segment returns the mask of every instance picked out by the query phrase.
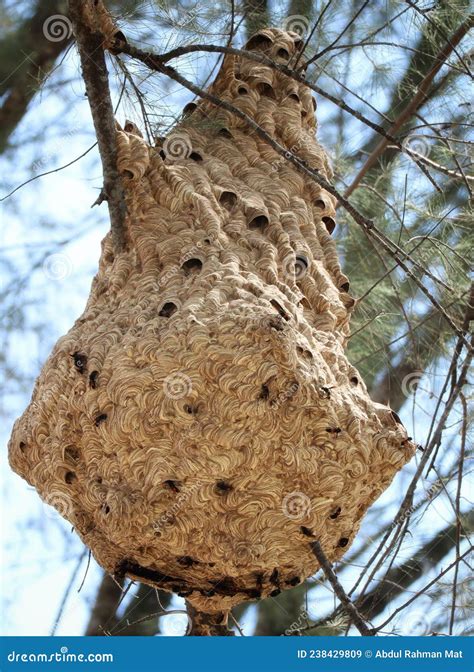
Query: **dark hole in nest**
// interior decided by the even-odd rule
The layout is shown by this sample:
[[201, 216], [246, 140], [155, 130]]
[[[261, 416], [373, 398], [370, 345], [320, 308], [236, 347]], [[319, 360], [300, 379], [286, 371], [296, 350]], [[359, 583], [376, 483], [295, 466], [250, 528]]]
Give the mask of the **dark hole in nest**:
[[326, 386], [320, 386], [319, 390], [319, 394], [321, 398], [328, 399], [332, 398], [331, 397], [331, 388], [329, 388]]
[[304, 254], [300, 253], [296, 255], [295, 266], [295, 275], [297, 280], [302, 278], [306, 273], [309, 266], [309, 262], [307, 258]]
[[215, 486], [218, 493], [219, 494], [224, 494], [233, 490], [233, 486], [227, 482], [225, 481], [218, 481]]
[[80, 456], [80, 452], [79, 449], [73, 446], [69, 446], [65, 449], [64, 453], [65, 459], [71, 462], [75, 463], [79, 460]]
[[87, 364], [87, 356], [83, 354], [78, 352], [74, 352], [72, 356], [74, 363], [74, 365], [81, 375], [85, 371]]
[[305, 109], [302, 109], [301, 112], [301, 117], [304, 118], [306, 117], [308, 113], [307, 112]]
[[264, 575], [263, 573], [259, 572], [255, 574], [255, 576], [256, 584], [257, 588], [261, 589], [263, 585]]
[[265, 35], [260, 33], [256, 33], [253, 37], [252, 36], [246, 44], [245, 48], [248, 50], [258, 49], [262, 50], [267, 49], [271, 47], [273, 43], [271, 39]]
[[72, 484], [76, 479], [77, 481], [77, 477], [75, 473], [71, 471], [70, 471], [65, 474], [65, 482], [68, 484]]
[[277, 98], [276, 97], [273, 87], [269, 84], [265, 82], [259, 82], [256, 87], [257, 91], [259, 92], [261, 96], [264, 96], [273, 99]]
[[270, 394], [268, 386], [266, 384], [262, 384], [261, 388], [261, 392], [259, 396], [259, 399], [267, 400], [269, 398]]
[[293, 40], [295, 48], [295, 50], [299, 51], [302, 49], [303, 49], [305, 43], [303, 39], [299, 36], [295, 36]]
[[177, 310], [178, 309], [176, 304], [172, 302], [168, 302], [164, 304], [159, 312], [159, 316], [168, 318], [172, 316]]
[[329, 234], [332, 234], [334, 230], [336, 225], [335, 221], [332, 217], [326, 216], [322, 218], [322, 222], [324, 223], [327, 230]]
[[89, 377], [89, 384], [92, 389], [96, 389], [97, 385], [97, 381], [99, 373], [97, 370], [93, 370], [95, 371], [92, 371]]
[[289, 99], [293, 100], [299, 103], [300, 101], [300, 99], [297, 93], [292, 93], [288, 96], [289, 98]]
[[323, 223], [330, 236], [336, 227], [336, 223], [333, 219], [332, 217], [323, 217]]
[[198, 273], [202, 270], [203, 262], [198, 258], [191, 258], [183, 263], [181, 268], [182, 268], [186, 275], [190, 275], [194, 273]]
[[185, 412], [190, 415], [196, 415], [198, 412], [198, 406], [196, 406], [189, 404], [185, 404], [184, 407]]
[[182, 556], [177, 558], [177, 560], [178, 564], [185, 567], [189, 567], [193, 565], [196, 561], [192, 558], [189, 556]]
[[19, 447], [22, 452], [24, 452], [26, 448], [26, 443], [22, 441], [19, 443]]
[[394, 419], [397, 424], [403, 425], [403, 424], [399, 416], [396, 412], [392, 410], [391, 413], [392, 418]]
[[312, 531], [311, 529], [306, 527], [307, 526], [301, 526], [300, 529], [301, 531], [305, 536], [312, 537], [314, 536]]
[[288, 315], [284, 309], [276, 300], [272, 299], [270, 302], [273, 308], [275, 308], [279, 314], [284, 320], [288, 321], [290, 320], [290, 316]]
[[345, 282], [340, 286], [340, 290], [347, 293], [348, 292], [350, 288], [350, 284], [349, 282]]
[[183, 109], [183, 115], [186, 116], [190, 115], [191, 114], [196, 110], [197, 106], [197, 104], [193, 102], [189, 102]]
[[314, 110], [318, 109], [317, 108], [317, 102], [315, 98], [313, 96], [312, 98], [312, 105]]
[[179, 481], [169, 479], [165, 481], [164, 480], [164, 485], [177, 494], [180, 490], [180, 485]]
[[166, 159], [166, 155], [164, 151], [161, 149], [160, 148], [159, 155], [164, 161]]
[[328, 427], [327, 429], [326, 427], [326, 432], [331, 433], [338, 434], [342, 431], [341, 428], [338, 427], [334, 428]]
[[324, 201], [321, 199], [317, 199], [314, 203], [314, 207], [315, 207], [321, 210], [324, 210], [326, 206]]
[[286, 49], [282, 48], [279, 48], [277, 52], [277, 57], [282, 58], [287, 60], [290, 58], [290, 54], [289, 53]]
[[275, 597], [278, 596], [281, 592], [281, 590], [279, 589], [274, 589], [270, 594], [271, 597]]
[[95, 421], [95, 425], [98, 426], [102, 423], [107, 419], [107, 414], [105, 413], [103, 413], [96, 416]]
[[343, 537], [339, 539], [338, 544], [339, 547], [345, 547], [349, 543], [349, 539], [344, 537]]
[[245, 95], [249, 93], [249, 90], [247, 86], [245, 85], [239, 85], [239, 86], [237, 90], [238, 95]]
[[110, 512], [110, 506], [106, 504], [106, 505], [103, 506], [103, 510], [105, 514], [109, 514]]
[[223, 191], [219, 198], [219, 203], [224, 207], [228, 209], [232, 208], [236, 204], [237, 200], [237, 194], [231, 191]]
[[276, 568], [274, 568], [269, 578], [269, 582], [274, 585], [278, 585], [279, 577], [279, 570]]
[[329, 516], [330, 519], [335, 519], [340, 515], [341, 511], [341, 507], [336, 507], [332, 513]]
[[191, 154], [189, 156], [190, 159], [195, 161], [199, 162], [203, 160], [202, 155], [197, 152], [191, 152]]
[[301, 581], [300, 577], [296, 576], [286, 581], [287, 586], [288, 585], [295, 586], [299, 584]]
[[268, 223], [268, 219], [266, 215], [259, 215], [250, 220], [248, 224], [249, 229], [254, 230], [258, 230], [258, 229], [262, 230]]
[[230, 139], [234, 138], [233, 137], [231, 132], [227, 128], [223, 127], [218, 131], [218, 135], [225, 138]]
[[359, 384], [359, 380], [357, 376], [354, 376], [350, 378], [350, 381], [353, 386], [357, 386]]
[[298, 354], [309, 360], [311, 360], [313, 359], [313, 355], [310, 351], [298, 345], [296, 349]]
[[280, 332], [284, 331], [284, 325], [283, 320], [279, 317], [281, 316], [276, 316], [274, 317], [270, 317], [268, 320], [268, 326], [276, 331]]

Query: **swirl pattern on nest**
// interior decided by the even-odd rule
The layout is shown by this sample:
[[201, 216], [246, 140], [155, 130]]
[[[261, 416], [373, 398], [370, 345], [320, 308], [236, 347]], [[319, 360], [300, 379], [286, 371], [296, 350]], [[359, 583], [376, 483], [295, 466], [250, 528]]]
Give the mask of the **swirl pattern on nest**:
[[[364, 513], [413, 453], [414, 447], [391, 409], [372, 402], [361, 378], [344, 354], [353, 302], [331, 235], [335, 222], [335, 198], [294, 168], [233, 115], [202, 100], [167, 137], [151, 148], [131, 122], [118, 132], [119, 163], [127, 198], [127, 248], [116, 255], [109, 235], [104, 239], [100, 264], [85, 311], [55, 347], [37, 381], [29, 407], [15, 424], [9, 446], [10, 465], [49, 502], [56, 502], [101, 565], [111, 573], [127, 575], [186, 596], [195, 607], [210, 613], [296, 585], [318, 569], [309, 542], [317, 538], [330, 560], [340, 559], [353, 541]], [[270, 68], [238, 57], [227, 57], [211, 91], [247, 113], [275, 139], [331, 180], [331, 169], [325, 152], [316, 139], [315, 103], [308, 88]], [[299, 53], [299, 36], [273, 29], [259, 32], [247, 46], [276, 58]]]

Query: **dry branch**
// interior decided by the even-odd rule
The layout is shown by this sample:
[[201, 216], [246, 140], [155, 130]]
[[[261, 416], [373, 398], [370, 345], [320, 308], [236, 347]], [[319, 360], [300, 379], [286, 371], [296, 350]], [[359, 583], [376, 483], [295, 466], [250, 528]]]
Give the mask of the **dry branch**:
[[97, 139], [103, 170], [104, 185], [103, 190], [108, 203], [113, 241], [115, 249], [119, 252], [125, 245], [125, 218], [126, 210], [124, 193], [117, 165], [117, 152], [116, 127], [108, 80], [108, 73], [103, 46], [104, 36], [91, 27], [85, 17], [84, 3], [79, 0], [70, 0], [69, 5], [70, 16], [72, 20], [80, 58], [83, 75]]
[[361, 634], [365, 636], [372, 636], [375, 634], [373, 630], [368, 628], [357, 608], [347, 595], [339, 581], [319, 542], [314, 540], [310, 545], [313, 552], [325, 574], [327, 579], [331, 584], [344, 609]]

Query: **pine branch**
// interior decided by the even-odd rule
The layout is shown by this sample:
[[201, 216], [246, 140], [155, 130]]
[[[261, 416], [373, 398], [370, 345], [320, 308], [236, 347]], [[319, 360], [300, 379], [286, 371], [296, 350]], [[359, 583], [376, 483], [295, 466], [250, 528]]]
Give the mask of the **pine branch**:
[[[399, 595], [407, 591], [409, 587], [430, 570], [436, 567], [456, 545], [456, 540], [458, 521], [445, 527], [416, 552], [414, 556], [399, 566], [391, 569], [372, 591], [357, 600], [356, 604], [360, 612], [365, 618], [372, 620], [384, 611], [387, 606]], [[470, 512], [464, 520], [464, 527], [469, 530], [474, 529], [474, 512]]]
[[[407, 121], [412, 117], [425, 101], [435, 76], [450, 55], [463, 38], [474, 25], [474, 15], [470, 15], [468, 19], [460, 26], [448, 42], [443, 47], [434, 59], [434, 63], [419, 85], [415, 94], [405, 108], [398, 116], [396, 120], [389, 130], [389, 134], [393, 135], [397, 134]], [[384, 153], [389, 144], [386, 138], [382, 138], [345, 192], [346, 199], [355, 190], [367, 173], [376, 163]]]

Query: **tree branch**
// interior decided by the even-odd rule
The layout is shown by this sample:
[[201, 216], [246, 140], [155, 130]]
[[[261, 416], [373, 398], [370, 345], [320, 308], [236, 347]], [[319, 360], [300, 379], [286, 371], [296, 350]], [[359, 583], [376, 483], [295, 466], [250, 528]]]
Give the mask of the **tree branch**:
[[[398, 116], [396, 120], [389, 130], [390, 135], [396, 134], [400, 129], [416, 112], [425, 100], [434, 78], [446, 60], [474, 24], [474, 15], [470, 15], [468, 19], [462, 24], [448, 42], [440, 51], [434, 60], [434, 63], [419, 85], [415, 94], [403, 111]], [[370, 169], [384, 153], [389, 144], [386, 137], [381, 139], [344, 194], [346, 198], [353, 192]]]
[[[0, 96], [5, 97], [0, 108], [0, 153], [6, 149], [9, 138], [25, 114], [32, 99], [51, 71], [59, 55], [72, 43], [69, 20], [60, 13], [64, 10], [65, 0], [38, 0], [32, 16], [18, 26], [17, 30], [6, 35], [0, 43]], [[48, 19], [56, 17], [64, 20], [56, 24], [58, 31], [50, 24], [52, 32], [48, 32]]]
[[[407, 590], [409, 586], [419, 579], [430, 569], [435, 568], [456, 544], [456, 531], [459, 523], [455, 522], [446, 527], [434, 536], [428, 543], [418, 550], [414, 556], [399, 566], [391, 569], [374, 589], [355, 602], [359, 610], [366, 618], [371, 620], [383, 612], [393, 599]], [[474, 513], [471, 512], [464, 520], [464, 525], [468, 530], [474, 527]]]
[[338, 580], [336, 575], [321, 546], [317, 540], [310, 543], [311, 549], [332, 586], [336, 595], [340, 601], [343, 608], [359, 631], [364, 636], [374, 636], [375, 633], [373, 629], [369, 629], [356, 607], [349, 598]]
[[69, 10], [77, 42], [83, 75], [95, 130], [103, 169], [104, 191], [108, 203], [111, 225], [112, 237], [116, 251], [122, 250], [126, 242], [125, 219], [126, 209], [124, 192], [117, 166], [117, 153], [116, 128], [108, 80], [108, 74], [103, 46], [103, 35], [92, 28], [85, 19], [84, 14], [85, 9], [84, 4], [81, 0], [69, 0]]
[[197, 610], [186, 600], [187, 611], [190, 622], [190, 627], [189, 636], [234, 636], [234, 632], [228, 629], [227, 625], [229, 612], [205, 613]]

